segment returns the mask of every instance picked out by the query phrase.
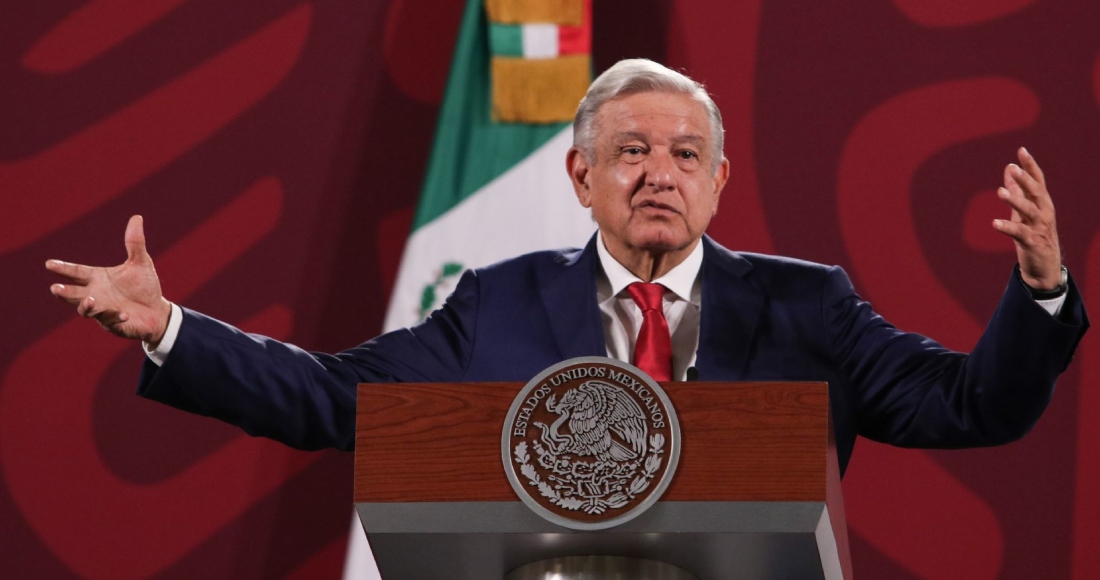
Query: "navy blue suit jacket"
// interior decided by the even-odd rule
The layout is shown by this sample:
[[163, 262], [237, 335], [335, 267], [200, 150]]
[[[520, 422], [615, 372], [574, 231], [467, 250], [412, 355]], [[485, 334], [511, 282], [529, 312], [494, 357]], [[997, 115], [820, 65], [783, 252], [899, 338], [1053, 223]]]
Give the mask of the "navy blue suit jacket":
[[[841, 470], [846, 466], [857, 434], [896, 445], [920, 447], [957, 447], [1001, 444], [1021, 437], [1034, 425], [1051, 397], [1057, 375], [1066, 368], [1088, 322], [1078, 290], [1073, 286], [1058, 320], [1041, 310], [1015, 274], [975, 350], [969, 355], [948, 350], [926, 337], [896, 330], [860, 299], [842, 269], [785, 258], [730, 252], [704, 236], [700, 341], [695, 365], [701, 381], [808, 380], [828, 381]], [[178, 340], [162, 368], [146, 361], [138, 393], [191, 412], [213, 416], [239, 426], [250, 434], [270, 437], [299, 448], [353, 448], [356, 385], [361, 382], [526, 381], [552, 364], [576, 356], [607, 356], [594, 285], [599, 264], [594, 237], [584, 250], [538, 252], [465, 273], [443, 307], [417, 326], [392, 332], [335, 355], [309, 352], [265, 337], [249, 334], [187, 309]]]

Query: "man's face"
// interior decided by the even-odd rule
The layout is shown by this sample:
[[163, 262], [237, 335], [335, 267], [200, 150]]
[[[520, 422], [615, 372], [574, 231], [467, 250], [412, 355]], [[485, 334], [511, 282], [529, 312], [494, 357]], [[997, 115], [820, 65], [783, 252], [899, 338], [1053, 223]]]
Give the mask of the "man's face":
[[619, 259], [640, 252], [661, 254], [691, 249], [704, 232], [717, 209], [720, 193], [728, 177], [728, 161], [724, 158], [715, 164], [712, 156], [713, 138], [704, 105], [687, 95], [646, 91], [606, 102], [597, 113], [595, 128], [594, 159], [589, 160], [576, 148], [570, 151], [567, 162], [577, 196], [583, 206], [591, 208], [609, 251]]

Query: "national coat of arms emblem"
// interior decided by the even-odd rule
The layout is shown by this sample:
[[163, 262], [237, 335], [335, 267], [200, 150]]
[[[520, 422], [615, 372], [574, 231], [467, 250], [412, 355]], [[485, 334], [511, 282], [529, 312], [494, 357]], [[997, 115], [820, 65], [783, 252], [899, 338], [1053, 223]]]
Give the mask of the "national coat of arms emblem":
[[516, 397], [507, 416], [502, 437], [502, 458], [508, 478], [522, 501], [544, 518], [569, 528], [590, 530], [608, 528], [635, 518], [656, 502], [670, 482], [678, 460], [680, 444], [678, 422], [671, 403], [661, 387], [639, 369], [611, 358], [583, 357], [565, 361], [547, 369], [530, 381]]

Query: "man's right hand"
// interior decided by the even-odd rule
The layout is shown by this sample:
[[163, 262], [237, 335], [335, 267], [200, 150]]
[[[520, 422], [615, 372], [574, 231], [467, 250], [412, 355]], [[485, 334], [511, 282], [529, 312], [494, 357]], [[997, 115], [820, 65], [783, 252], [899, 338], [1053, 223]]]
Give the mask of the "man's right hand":
[[66, 278], [66, 284], [53, 284], [50, 289], [55, 296], [77, 307], [77, 312], [84, 317], [95, 318], [103, 328], [118, 336], [141, 340], [153, 347], [159, 344], [166, 331], [171, 312], [171, 303], [164, 298], [152, 260], [146, 250], [142, 216], [131, 216], [124, 237], [128, 260], [117, 266], [108, 268], [87, 266], [54, 260], [46, 261], [47, 269]]

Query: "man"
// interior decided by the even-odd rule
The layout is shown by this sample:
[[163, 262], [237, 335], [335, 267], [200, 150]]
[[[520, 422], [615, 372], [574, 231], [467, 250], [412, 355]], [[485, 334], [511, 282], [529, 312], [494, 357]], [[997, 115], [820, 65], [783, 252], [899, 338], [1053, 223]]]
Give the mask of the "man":
[[859, 299], [841, 269], [783, 258], [729, 252], [704, 235], [729, 174], [719, 111], [700, 84], [652, 62], [630, 59], [617, 64], [594, 81], [577, 112], [566, 165], [580, 204], [591, 209], [600, 230], [584, 249], [530, 254], [465, 274], [448, 302], [420, 325], [390, 333], [335, 355], [311, 353], [267, 338], [251, 335], [166, 301], [144, 245], [141, 217], [132, 217], [126, 231], [127, 262], [109, 270], [50, 261], [46, 267], [70, 280], [50, 290], [115, 334], [144, 341], [150, 359], [144, 366], [139, 393], [185, 410], [210, 415], [297, 447], [353, 446], [356, 383], [378, 381], [526, 381], [549, 365], [574, 356], [607, 355], [630, 361], [638, 348], [649, 372], [660, 378], [685, 379], [690, 372], [706, 380], [826, 380], [829, 384], [841, 470], [845, 467], [857, 434], [899, 445], [945, 447], [1000, 444], [1023, 436], [1038, 419], [1088, 323], [1080, 295], [1062, 267], [1052, 202], [1037, 163], [1023, 148], [1018, 153], [1020, 164], [1006, 167], [999, 194], [1011, 208], [1011, 218], [993, 223], [1016, 244], [1019, 265], [989, 326], [972, 354], [952, 353], [927, 338], [895, 330]]

